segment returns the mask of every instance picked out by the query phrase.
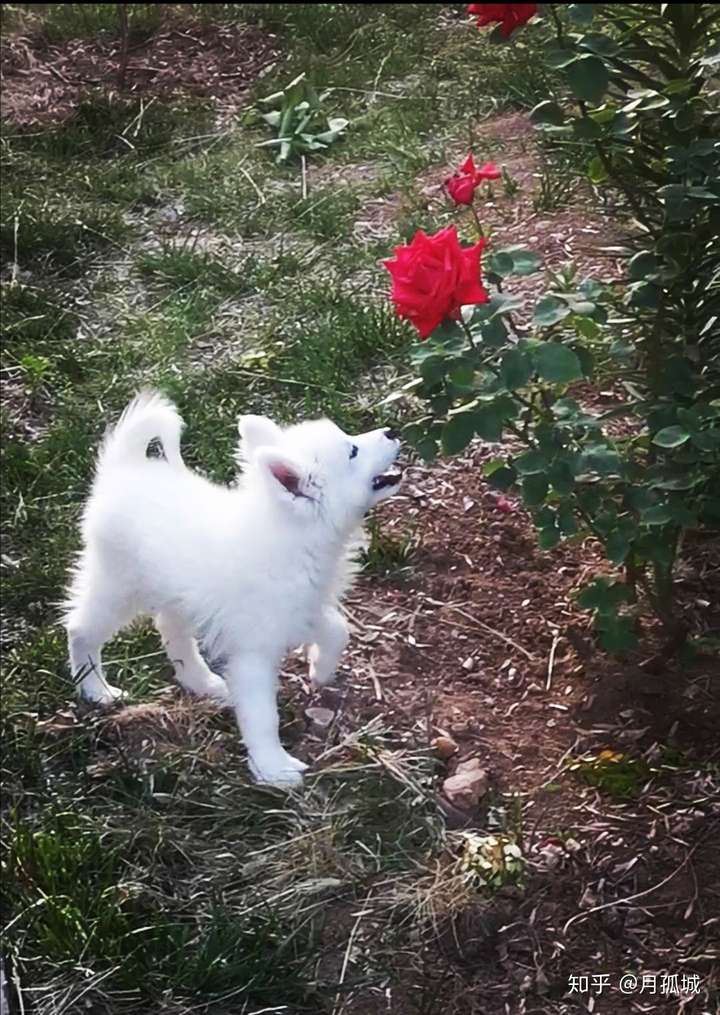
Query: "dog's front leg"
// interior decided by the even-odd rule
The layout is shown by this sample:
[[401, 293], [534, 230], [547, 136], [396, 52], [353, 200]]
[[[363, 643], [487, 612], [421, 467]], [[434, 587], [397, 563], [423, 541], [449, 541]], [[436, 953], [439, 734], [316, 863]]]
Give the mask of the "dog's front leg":
[[326, 685], [333, 680], [341, 655], [350, 640], [346, 621], [337, 608], [328, 606], [323, 609], [314, 631], [315, 643], [310, 646], [308, 654], [309, 664], [309, 675], [314, 687], [318, 688]]
[[250, 769], [259, 783], [283, 787], [298, 786], [302, 784], [302, 772], [307, 766], [284, 750], [279, 739], [279, 718], [276, 699], [278, 682], [275, 667], [263, 655], [256, 653], [243, 653], [231, 658], [226, 675], [241, 734], [248, 752]]

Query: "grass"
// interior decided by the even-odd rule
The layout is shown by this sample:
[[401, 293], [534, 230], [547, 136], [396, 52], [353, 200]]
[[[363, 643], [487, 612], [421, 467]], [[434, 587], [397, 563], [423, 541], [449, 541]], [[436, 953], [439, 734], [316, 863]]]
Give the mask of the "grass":
[[[3, 898], [9, 971], [24, 985], [27, 1009], [38, 1013], [267, 1010], [330, 1012], [353, 991], [378, 992], [403, 961], [408, 926], [392, 916], [418, 876], [429, 871], [447, 843], [432, 795], [433, 763], [425, 752], [404, 749], [375, 723], [337, 745], [303, 797], [290, 799], [249, 785], [232, 716], [190, 712], [176, 700], [156, 707], [185, 732], [176, 744], [141, 714], [128, 728], [103, 715], [80, 716], [74, 703], [56, 609], [77, 543], [77, 523], [101, 432], [141, 384], [158, 384], [176, 401], [187, 421], [186, 460], [220, 482], [232, 479], [237, 415], [252, 410], [284, 420], [325, 413], [352, 431], [394, 422], [376, 407], [410, 336], [379, 296], [387, 284], [379, 261], [398, 238], [431, 221], [419, 177], [461, 142], [479, 143], [482, 119], [499, 108], [529, 105], [545, 81], [520, 44], [502, 65], [475, 32], [454, 27], [436, 5], [189, 5], [200, 20], [246, 20], [277, 34], [284, 55], [247, 100], [269, 94], [304, 69], [317, 88], [333, 88], [327, 107], [351, 119], [347, 139], [311, 163], [307, 194], [298, 167], [278, 168], [256, 144], [267, 135], [248, 116], [218, 129], [210, 103], [193, 99], [170, 104], [94, 96], [65, 125], [29, 131], [5, 129], [2, 146], [4, 188], [0, 232], [3, 265], [4, 501]], [[5, 5], [2, 24], [54, 41], [117, 31], [116, 5]], [[106, 652], [132, 703], [157, 700], [168, 680], [153, 631], [140, 626], [115, 639]], [[412, 563], [413, 539], [374, 531], [366, 566], [374, 573], [400, 573]], [[363, 231], [367, 202], [400, 194], [403, 209], [387, 242]], [[351, 947], [357, 912], [379, 929], [372, 953], [357, 957]], [[131, 5], [134, 40], [158, 27], [158, 5]], [[291, 740], [298, 718], [289, 712], [284, 733]]]

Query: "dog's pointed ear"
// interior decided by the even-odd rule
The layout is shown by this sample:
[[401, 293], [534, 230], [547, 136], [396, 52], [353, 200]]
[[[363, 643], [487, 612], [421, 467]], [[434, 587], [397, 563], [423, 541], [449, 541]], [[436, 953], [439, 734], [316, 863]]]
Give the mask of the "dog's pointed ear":
[[243, 451], [247, 458], [257, 449], [264, 446], [271, 446], [279, 443], [282, 431], [273, 421], [266, 417], [257, 415], [244, 415], [238, 419], [238, 430], [243, 443]]
[[298, 461], [276, 449], [271, 447], [262, 447], [255, 453], [254, 462], [268, 482], [272, 490], [279, 493], [283, 490], [295, 497], [307, 497], [306, 487], [307, 479], [307, 472]]

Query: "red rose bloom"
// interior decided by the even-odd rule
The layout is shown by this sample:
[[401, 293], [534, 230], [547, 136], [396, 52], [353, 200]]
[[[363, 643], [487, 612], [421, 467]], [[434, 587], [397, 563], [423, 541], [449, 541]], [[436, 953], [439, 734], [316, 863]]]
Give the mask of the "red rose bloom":
[[383, 262], [393, 279], [391, 296], [398, 316], [410, 320], [418, 331], [421, 339], [427, 338], [446, 318], [458, 319], [461, 306], [488, 302], [489, 296], [482, 284], [480, 259], [485, 242], [481, 240], [472, 247], [461, 248], [455, 226], [448, 226], [431, 237], [419, 230], [409, 245], [395, 247], [395, 257]]
[[500, 23], [502, 36], [508, 38], [516, 28], [526, 23], [537, 11], [538, 4], [470, 4], [467, 9], [469, 14], [478, 16], [477, 24], [479, 28], [495, 22]]

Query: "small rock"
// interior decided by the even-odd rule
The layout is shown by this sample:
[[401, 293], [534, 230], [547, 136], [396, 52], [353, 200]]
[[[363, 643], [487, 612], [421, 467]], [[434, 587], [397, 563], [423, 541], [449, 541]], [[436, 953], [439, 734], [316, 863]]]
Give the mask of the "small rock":
[[310, 707], [305, 710], [305, 716], [310, 722], [311, 732], [319, 736], [324, 736], [327, 732], [335, 717], [334, 712], [329, 709], [321, 707]]
[[459, 764], [454, 775], [446, 779], [443, 784], [443, 792], [453, 806], [467, 810], [475, 808], [488, 789], [488, 774], [481, 766], [479, 759], [473, 758]]
[[468, 672], [472, 671], [475, 667], [475, 660], [471, 655], [463, 661], [462, 666], [463, 669]]
[[436, 754], [442, 759], [446, 760], [453, 756], [458, 750], [458, 745], [453, 739], [447, 736], [438, 736], [433, 740], [431, 745]]

